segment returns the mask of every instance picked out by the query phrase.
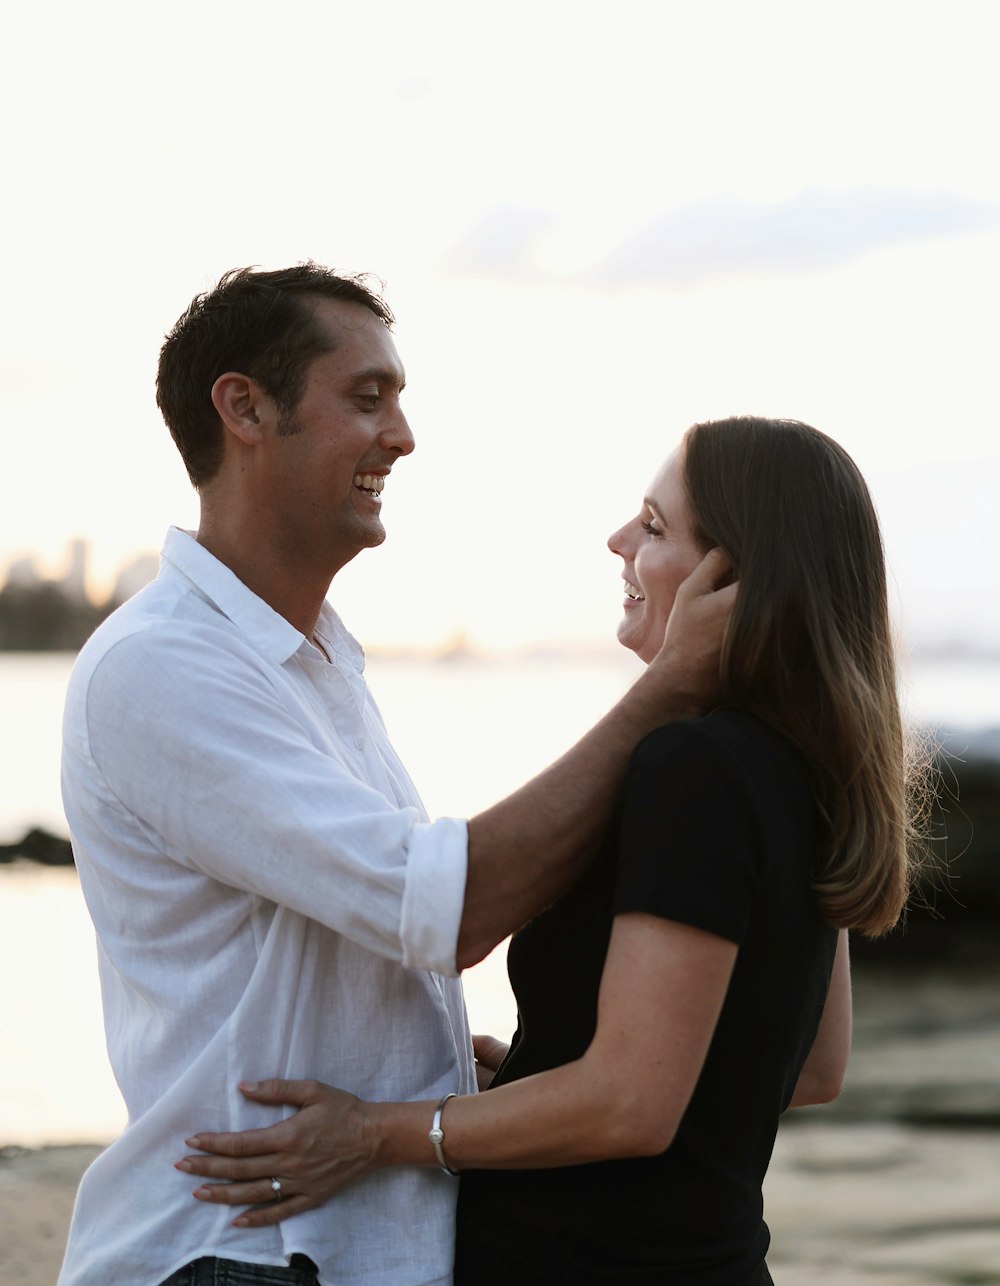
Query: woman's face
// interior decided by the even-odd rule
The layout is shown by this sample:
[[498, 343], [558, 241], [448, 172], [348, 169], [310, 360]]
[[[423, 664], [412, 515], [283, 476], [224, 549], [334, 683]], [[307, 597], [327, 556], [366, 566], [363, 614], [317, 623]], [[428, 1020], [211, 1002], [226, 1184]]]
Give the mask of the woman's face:
[[700, 562], [705, 552], [695, 540], [692, 520], [684, 492], [682, 454], [679, 449], [669, 456], [655, 476], [648, 490], [639, 513], [608, 539], [609, 548], [624, 560], [623, 577], [626, 583], [623, 617], [617, 629], [618, 642], [636, 653], [645, 662], [650, 662], [660, 649], [678, 587]]

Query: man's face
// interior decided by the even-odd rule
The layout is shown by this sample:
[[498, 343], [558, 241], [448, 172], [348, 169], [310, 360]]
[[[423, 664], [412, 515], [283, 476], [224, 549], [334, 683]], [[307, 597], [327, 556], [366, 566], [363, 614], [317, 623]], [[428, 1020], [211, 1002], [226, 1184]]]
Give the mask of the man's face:
[[382, 489], [396, 459], [411, 452], [415, 443], [399, 403], [406, 376], [389, 332], [381, 320], [362, 305], [325, 299], [317, 304], [317, 317], [334, 338], [336, 350], [315, 359], [308, 370], [304, 392], [295, 410], [280, 420], [280, 429], [268, 442], [268, 489], [280, 517], [280, 530], [292, 556], [310, 565], [341, 567], [364, 548], [379, 545], [386, 538], [380, 515]]

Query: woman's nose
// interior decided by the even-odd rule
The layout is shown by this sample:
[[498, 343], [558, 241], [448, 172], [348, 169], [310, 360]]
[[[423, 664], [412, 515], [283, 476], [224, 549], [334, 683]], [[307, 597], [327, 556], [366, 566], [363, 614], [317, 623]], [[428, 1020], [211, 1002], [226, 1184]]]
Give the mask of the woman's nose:
[[631, 524], [627, 524], [617, 530], [608, 537], [607, 545], [611, 552], [619, 556], [624, 557], [628, 531]]

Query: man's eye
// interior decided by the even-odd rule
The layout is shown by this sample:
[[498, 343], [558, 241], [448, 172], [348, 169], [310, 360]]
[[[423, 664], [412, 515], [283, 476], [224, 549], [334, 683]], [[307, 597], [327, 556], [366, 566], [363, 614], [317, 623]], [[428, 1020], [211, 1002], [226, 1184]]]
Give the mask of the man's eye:
[[372, 410], [376, 407], [379, 401], [379, 395], [375, 393], [356, 394], [356, 399], [361, 406], [365, 409]]

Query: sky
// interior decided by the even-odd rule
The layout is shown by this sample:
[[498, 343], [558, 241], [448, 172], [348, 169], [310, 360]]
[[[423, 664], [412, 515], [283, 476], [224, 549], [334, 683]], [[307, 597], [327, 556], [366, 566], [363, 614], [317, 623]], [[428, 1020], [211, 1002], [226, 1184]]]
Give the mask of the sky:
[[867, 476], [883, 521], [899, 626], [908, 645], [1000, 647], [1000, 452], [996, 392], [1000, 242], [998, 6], [989, 0], [849, 0], [834, 7], [796, 3], [545, 2], [246, 3], [180, 0], [168, 7], [61, 2], [17, 7], [5, 35], [5, 306], [0, 315], [0, 567], [30, 554], [55, 576], [71, 537], [91, 542], [94, 589], [104, 589], [127, 557], [159, 548], [167, 525], [197, 526], [197, 502], [154, 404], [153, 380], [160, 341], [190, 299], [235, 265], [275, 267], [309, 258], [382, 279], [408, 381], [405, 404], [418, 449], [393, 472], [382, 503], [388, 539], [338, 574], [330, 599], [368, 644], [434, 645], [462, 630], [485, 647], [611, 639], [621, 609], [620, 567], [604, 540], [635, 511], [649, 477], [692, 421], [745, 412], [805, 419], [843, 442]]

